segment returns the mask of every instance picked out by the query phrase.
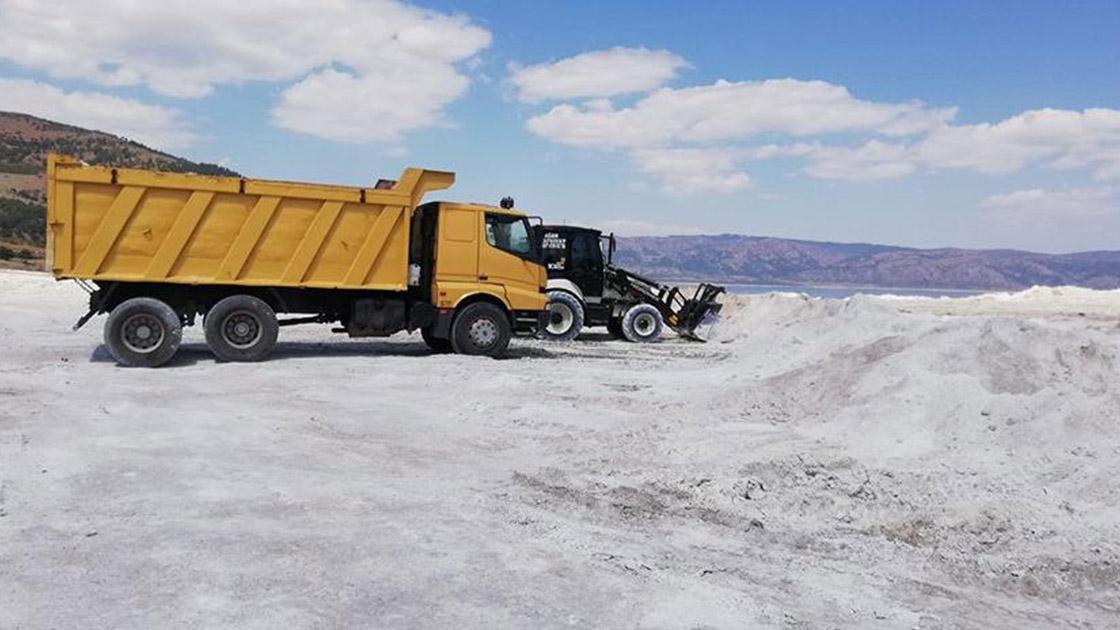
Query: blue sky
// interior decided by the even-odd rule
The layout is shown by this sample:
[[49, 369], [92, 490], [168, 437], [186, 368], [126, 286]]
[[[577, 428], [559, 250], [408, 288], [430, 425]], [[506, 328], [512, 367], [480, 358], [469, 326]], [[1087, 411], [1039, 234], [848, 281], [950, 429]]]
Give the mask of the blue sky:
[[492, 202], [509, 193], [525, 209], [557, 221], [598, 225], [630, 233], [740, 233], [923, 246], [1010, 247], [1049, 251], [1120, 248], [1120, 2], [855, 2], [765, 3], [737, 2], [423, 2], [338, 0], [322, 3], [247, 1], [238, 10], [218, 1], [152, 4], [139, 14], [133, 3], [0, 0], [0, 107], [120, 133], [195, 159], [224, 162], [250, 176], [358, 184], [393, 175], [409, 165], [455, 170], [459, 181], [446, 198]]

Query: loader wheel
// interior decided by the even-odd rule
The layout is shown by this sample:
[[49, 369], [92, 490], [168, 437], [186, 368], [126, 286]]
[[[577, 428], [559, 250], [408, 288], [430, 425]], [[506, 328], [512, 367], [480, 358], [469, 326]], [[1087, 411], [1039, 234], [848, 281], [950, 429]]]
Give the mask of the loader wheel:
[[435, 353], [440, 354], [452, 352], [453, 348], [450, 340], [434, 336], [432, 327], [426, 327], [421, 329], [421, 335], [426, 345]]
[[264, 301], [250, 295], [234, 295], [221, 300], [207, 312], [204, 322], [205, 335], [208, 346], [219, 360], [234, 362], [250, 362], [263, 360], [272, 351], [276, 343], [279, 328], [274, 310]]
[[548, 305], [549, 318], [547, 326], [541, 331], [541, 337], [547, 340], [564, 342], [573, 340], [580, 334], [584, 321], [584, 310], [578, 299], [568, 293], [560, 291], [548, 292], [550, 301]]
[[507, 348], [511, 335], [511, 326], [507, 315], [501, 308], [486, 302], [476, 302], [465, 307], [456, 317], [452, 325], [451, 336], [452, 347], [456, 353], [471, 355], [501, 356]]
[[110, 353], [119, 364], [129, 367], [156, 367], [165, 363], [173, 357], [181, 344], [182, 326], [178, 314], [167, 304], [157, 299], [140, 297], [126, 300], [111, 311], [104, 328], [104, 342]]
[[651, 342], [658, 339], [662, 331], [663, 323], [661, 314], [654, 306], [647, 304], [638, 304], [631, 307], [625, 312], [621, 324], [622, 331], [626, 339], [635, 342]]
[[617, 339], [626, 339], [622, 329], [621, 318], [611, 317], [608, 321], [606, 326], [611, 336]]

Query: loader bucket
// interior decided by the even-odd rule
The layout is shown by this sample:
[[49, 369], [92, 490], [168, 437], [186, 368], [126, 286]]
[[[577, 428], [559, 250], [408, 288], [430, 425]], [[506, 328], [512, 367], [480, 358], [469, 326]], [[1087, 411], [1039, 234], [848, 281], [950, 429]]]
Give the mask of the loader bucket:
[[725, 293], [725, 287], [703, 283], [698, 286], [692, 298], [684, 299], [678, 289], [674, 289], [668, 300], [670, 307], [673, 311], [675, 321], [670, 324], [674, 331], [684, 338], [701, 342], [705, 341], [698, 332], [701, 326], [707, 328], [715, 321], [722, 307], [716, 300], [720, 294]]

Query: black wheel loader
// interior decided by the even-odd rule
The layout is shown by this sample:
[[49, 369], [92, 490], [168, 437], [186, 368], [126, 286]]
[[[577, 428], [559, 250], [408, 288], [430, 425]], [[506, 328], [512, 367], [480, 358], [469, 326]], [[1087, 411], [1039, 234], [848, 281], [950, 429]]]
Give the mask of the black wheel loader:
[[584, 227], [542, 225], [534, 228], [542, 259], [548, 273], [549, 323], [540, 333], [544, 338], [561, 341], [574, 339], [587, 326], [606, 326], [613, 336], [635, 342], [656, 341], [666, 326], [684, 338], [703, 342], [696, 329], [718, 316], [721, 306], [716, 300], [725, 288], [702, 282], [688, 295], [679, 287], [665, 285], [614, 265], [615, 235]]

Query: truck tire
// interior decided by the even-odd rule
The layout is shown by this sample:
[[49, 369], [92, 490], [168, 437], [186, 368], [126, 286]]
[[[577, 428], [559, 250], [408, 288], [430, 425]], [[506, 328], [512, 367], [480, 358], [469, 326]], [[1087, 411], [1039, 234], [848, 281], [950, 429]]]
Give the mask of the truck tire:
[[456, 316], [451, 328], [451, 341], [453, 350], [457, 353], [471, 355], [501, 356], [507, 348], [511, 335], [511, 325], [505, 312], [500, 308], [487, 302], [477, 302], [467, 306]]
[[621, 324], [622, 331], [626, 339], [630, 341], [640, 343], [656, 341], [660, 336], [663, 326], [663, 321], [660, 312], [652, 305], [643, 303], [632, 306], [625, 312]]
[[221, 300], [206, 313], [204, 323], [205, 335], [208, 346], [219, 360], [233, 362], [249, 362], [260, 361], [269, 355], [275, 346], [279, 328], [274, 310], [264, 301], [250, 295], [234, 295]]
[[608, 321], [606, 326], [609, 333], [613, 338], [626, 340], [626, 338], [623, 332], [621, 322], [621, 318], [615, 317], [612, 316]]
[[452, 352], [453, 348], [450, 340], [434, 336], [432, 327], [425, 327], [421, 329], [421, 335], [425, 343], [434, 353], [441, 354]]
[[151, 298], [140, 297], [126, 300], [112, 310], [104, 326], [104, 342], [109, 352], [119, 364], [129, 367], [156, 367], [164, 364], [174, 356], [181, 344], [182, 326], [179, 315], [164, 302]]
[[541, 331], [541, 338], [552, 341], [565, 342], [575, 339], [581, 332], [584, 321], [584, 309], [579, 300], [569, 293], [562, 291], [552, 291], [548, 293], [550, 301], [548, 305], [549, 319], [547, 326]]

